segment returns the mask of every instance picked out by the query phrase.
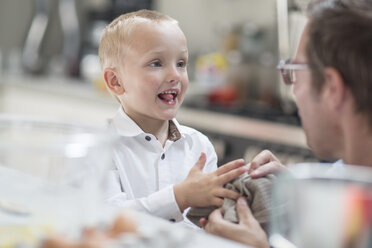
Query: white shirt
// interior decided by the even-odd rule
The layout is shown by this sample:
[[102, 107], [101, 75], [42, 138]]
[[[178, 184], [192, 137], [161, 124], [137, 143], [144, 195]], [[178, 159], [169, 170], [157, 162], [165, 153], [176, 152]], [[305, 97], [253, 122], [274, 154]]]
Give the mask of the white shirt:
[[183, 216], [176, 202], [173, 190], [173, 185], [182, 182], [187, 176], [190, 170], [195, 164], [203, 151], [206, 155], [207, 159], [203, 172], [210, 172], [217, 169], [217, 157], [214, 149], [211, 143], [206, 136], [195, 130], [185, 126], [179, 125], [175, 119], [172, 120], [181, 134], [181, 138], [175, 141], [167, 140], [164, 148], [154, 135], [145, 132], [120, 108], [117, 114], [113, 119], [109, 120], [109, 125], [121, 136], [119, 145], [115, 148], [114, 164], [115, 165], [113, 170], [109, 172], [109, 178], [106, 189], [105, 198], [108, 202], [121, 207], [127, 207], [170, 220], [179, 221], [183, 220]]

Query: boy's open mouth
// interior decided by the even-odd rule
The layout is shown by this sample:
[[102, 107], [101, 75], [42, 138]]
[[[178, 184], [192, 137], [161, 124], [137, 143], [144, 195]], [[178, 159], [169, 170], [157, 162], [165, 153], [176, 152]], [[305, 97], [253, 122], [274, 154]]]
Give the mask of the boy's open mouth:
[[176, 99], [178, 95], [178, 91], [176, 90], [168, 90], [163, 92], [162, 92], [158, 94], [158, 97], [163, 101], [169, 104], [172, 104]]

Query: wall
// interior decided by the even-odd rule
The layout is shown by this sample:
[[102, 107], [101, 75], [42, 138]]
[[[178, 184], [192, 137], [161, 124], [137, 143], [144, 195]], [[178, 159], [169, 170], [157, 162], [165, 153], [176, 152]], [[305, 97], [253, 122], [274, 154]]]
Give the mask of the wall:
[[275, 1], [265, 0], [186, 0], [157, 0], [155, 3], [155, 9], [171, 16], [179, 21], [180, 25], [188, 39], [189, 50], [193, 53], [197, 53], [214, 49], [216, 49], [220, 46], [221, 34], [221, 29], [228, 28], [229, 25], [247, 21], [253, 21], [260, 25], [266, 25], [271, 26], [276, 25]]

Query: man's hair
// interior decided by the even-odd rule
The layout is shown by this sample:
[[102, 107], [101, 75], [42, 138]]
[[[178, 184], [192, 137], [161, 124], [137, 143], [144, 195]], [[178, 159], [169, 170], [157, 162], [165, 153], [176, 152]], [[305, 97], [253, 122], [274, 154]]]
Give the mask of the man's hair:
[[308, 12], [309, 22], [309, 29], [306, 53], [311, 71], [312, 82], [316, 90], [320, 91], [324, 82], [324, 69], [327, 67], [333, 67], [340, 73], [346, 85], [351, 91], [356, 103], [356, 111], [365, 114], [372, 126], [372, 0], [316, 0], [309, 4]]
[[166, 21], [174, 23], [178, 25], [178, 22], [174, 19], [164, 14], [155, 11], [149, 10], [140, 10], [138, 11], [129, 13], [121, 15], [111, 22], [104, 30], [101, 39], [99, 49], [99, 55], [101, 66], [102, 68], [113, 67], [117, 64], [120, 58], [124, 55], [125, 49], [129, 49], [131, 42], [136, 42], [131, 40], [131, 34], [138, 24], [146, 22], [150, 22], [157, 23]]

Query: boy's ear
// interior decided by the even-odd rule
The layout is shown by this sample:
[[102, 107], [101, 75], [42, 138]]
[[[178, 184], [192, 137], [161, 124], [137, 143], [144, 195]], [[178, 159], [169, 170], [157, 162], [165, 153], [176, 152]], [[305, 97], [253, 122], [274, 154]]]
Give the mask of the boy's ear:
[[116, 95], [120, 95], [124, 93], [124, 88], [121, 83], [117, 74], [119, 73], [113, 68], [105, 68], [103, 74], [105, 83], [107, 87], [110, 91]]

